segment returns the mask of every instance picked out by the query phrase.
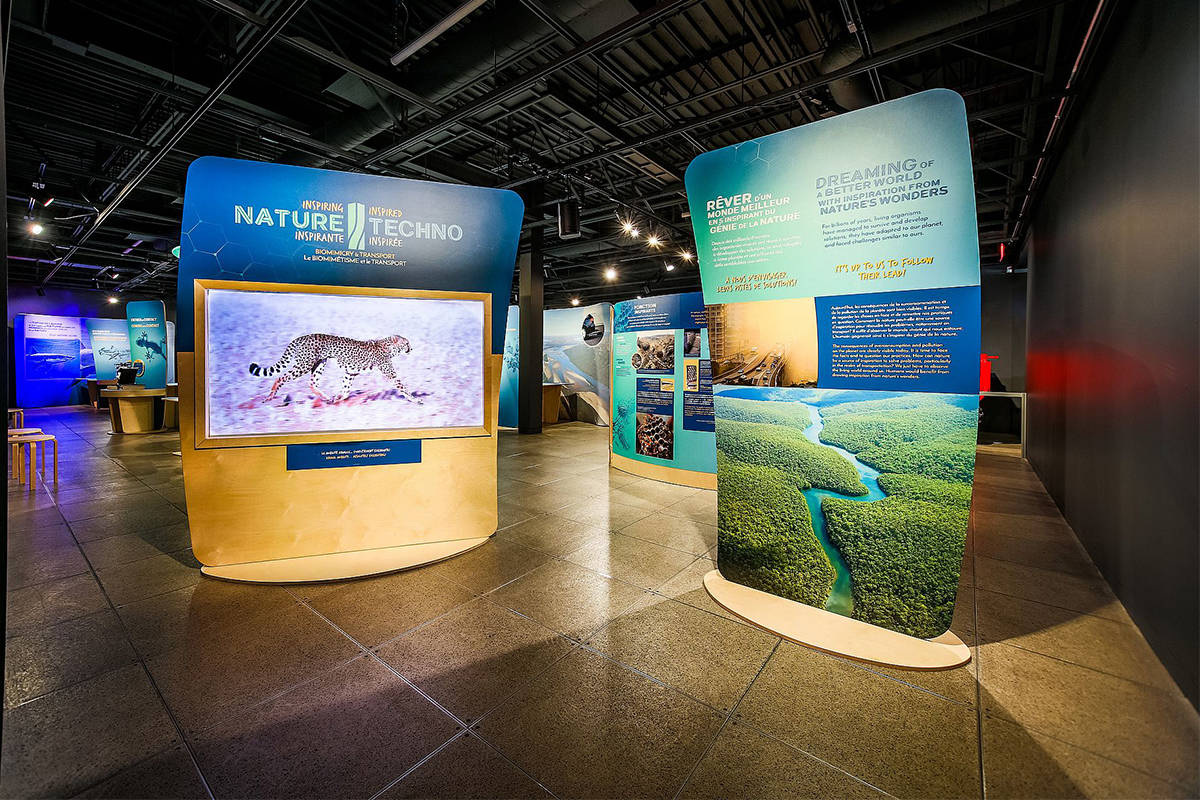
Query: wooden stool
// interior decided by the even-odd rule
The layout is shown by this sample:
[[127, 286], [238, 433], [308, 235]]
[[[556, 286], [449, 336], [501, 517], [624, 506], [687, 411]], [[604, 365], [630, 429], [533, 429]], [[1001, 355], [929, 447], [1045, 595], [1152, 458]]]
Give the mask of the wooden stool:
[[19, 465], [23, 463], [23, 457], [19, 459], [18, 455], [20, 448], [18, 444], [12, 441], [13, 437], [38, 435], [43, 433], [42, 428], [10, 428], [8, 432], [10, 440], [12, 453], [12, 477], [19, 482], [22, 482], [23, 469], [19, 469]]
[[[29, 473], [27, 483], [31, 488], [33, 484], [33, 474], [37, 466], [37, 443], [49, 442], [54, 444], [53, 467], [54, 482], [58, 483], [57, 468], [57, 442], [55, 436], [48, 434], [34, 434], [32, 435], [10, 436], [9, 442], [15, 446], [18, 457], [18, 472], [23, 473], [25, 464], [24, 449], [27, 444], [29, 451]], [[45, 445], [41, 451], [41, 470], [44, 483], [45, 469]], [[23, 475], [18, 480], [22, 480]]]
[[24, 427], [24, 409], [16, 408], [8, 408], [9, 423], [9, 427], [22, 428]]

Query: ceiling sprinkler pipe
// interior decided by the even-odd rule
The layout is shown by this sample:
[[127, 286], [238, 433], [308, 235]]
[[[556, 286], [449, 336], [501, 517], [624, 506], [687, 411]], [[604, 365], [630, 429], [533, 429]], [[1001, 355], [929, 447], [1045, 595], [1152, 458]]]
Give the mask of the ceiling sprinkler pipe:
[[[1015, 4], [1017, 0], [948, 0], [947, 2], [905, 3], [865, 20], [863, 27], [870, 40], [872, 49], [877, 52], [889, 49], [966, 22]], [[848, 111], [866, 107], [876, 102], [866, 75], [856, 75], [829, 83], [830, 92], [836, 104]], [[848, 31], [831, 43], [818, 63], [818, 70], [823, 74], [834, 72], [861, 60], [864, 56], [858, 40], [853, 31]]]

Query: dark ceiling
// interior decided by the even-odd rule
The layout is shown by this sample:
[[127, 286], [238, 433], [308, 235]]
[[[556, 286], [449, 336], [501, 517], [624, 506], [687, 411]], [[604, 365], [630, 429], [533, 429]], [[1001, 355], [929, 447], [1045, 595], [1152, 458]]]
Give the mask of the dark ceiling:
[[[15, 0], [7, 27], [6, 110], [10, 281], [172, 295], [185, 170], [195, 157], [218, 155], [512, 188], [544, 198], [525, 223], [546, 227], [546, 301], [551, 306], [700, 288], [695, 265], [678, 257], [693, 248], [682, 183], [685, 166], [698, 153], [933, 87], [953, 88], [966, 98], [974, 156], [982, 264], [995, 267], [1000, 243], [1019, 243], [1026, 233], [1030, 189], [1065, 94], [1095, 7], [1095, 2], [924, 0], [879, 3], [850, 0], [678, 0], [656, 4], [626, 0], [357, 0], [308, 0], [172, 149], [161, 152], [207, 93], [256, 50], [255, 45], [298, 0], [105, 0]], [[583, 237], [563, 242], [554, 225], [555, 202], [570, 198], [581, 202]], [[467, 14], [395, 67], [389, 58], [464, 6]], [[621, 232], [619, 219], [634, 218], [644, 235], [635, 240]], [[645, 244], [650, 229], [665, 242], [658, 250]], [[29, 234], [31, 209], [45, 230]], [[133, 181], [157, 156], [162, 160], [138, 183]]]

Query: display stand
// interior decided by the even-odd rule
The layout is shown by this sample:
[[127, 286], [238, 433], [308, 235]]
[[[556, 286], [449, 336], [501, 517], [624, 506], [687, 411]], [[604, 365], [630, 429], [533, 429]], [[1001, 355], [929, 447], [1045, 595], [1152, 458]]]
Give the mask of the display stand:
[[933, 640], [920, 639], [790, 600], [726, 580], [715, 568], [705, 575], [704, 587], [718, 605], [755, 626], [799, 644], [832, 654], [879, 665], [911, 670], [941, 670], [959, 667], [971, 661], [971, 650], [950, 630]]
[[163, 389], [154, 389], [142, 387], [131, 388], [107, 388], [101, 390], [100, 395], [109, 401], [110, 416], [113, 434], [144, 434], [157, 432], [162, 429], [158, 423], [161, 418], [160, 402], [167, 392]]
[[695, 488], [713, 490], [717, 489], [717, 477], [715, 473], [702, 472], [641, 462], [615, 453], [610, 453], [610, 466], [621, 471], [640, 477]]

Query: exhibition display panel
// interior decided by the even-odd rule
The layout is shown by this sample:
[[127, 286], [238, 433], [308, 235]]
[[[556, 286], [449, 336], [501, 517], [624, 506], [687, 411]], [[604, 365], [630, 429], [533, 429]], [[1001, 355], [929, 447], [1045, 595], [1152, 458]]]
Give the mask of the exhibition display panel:
[[685, 176], [709, 318], [718, 472], [718, 568], [704, 583], [718, 603], [753, 622], [808, 645], [862, 659], [915, 668], [951, 667], [969, 661], [970, 651], [949, 631], [964, 551], [972, 489], [978, 402], [979, 260], [969, 139], [963, 101], [951, 91], [933, 90], [704, 154], [692, 161]]
[[706, 489], [716, 489], [716, 464], [710, 352], [710, 333], [701, 292], [638, 299], [619, 303], [614, 308], [613, 364], [612, 369], [613, 414], [610, 465], [635, 475]]
[[384, 572], [447, 558], [482, 544], [496, 529], [496, 432], [504, 316], [492, 313], [507, 298], [524, 204], [513, 192], [216, 158], [201, 158], [191, 165], [186, 189], [178, 291], [180, 431], [193, 551], [209, 575], [237, 580], [279, 582], [335, 579]]

